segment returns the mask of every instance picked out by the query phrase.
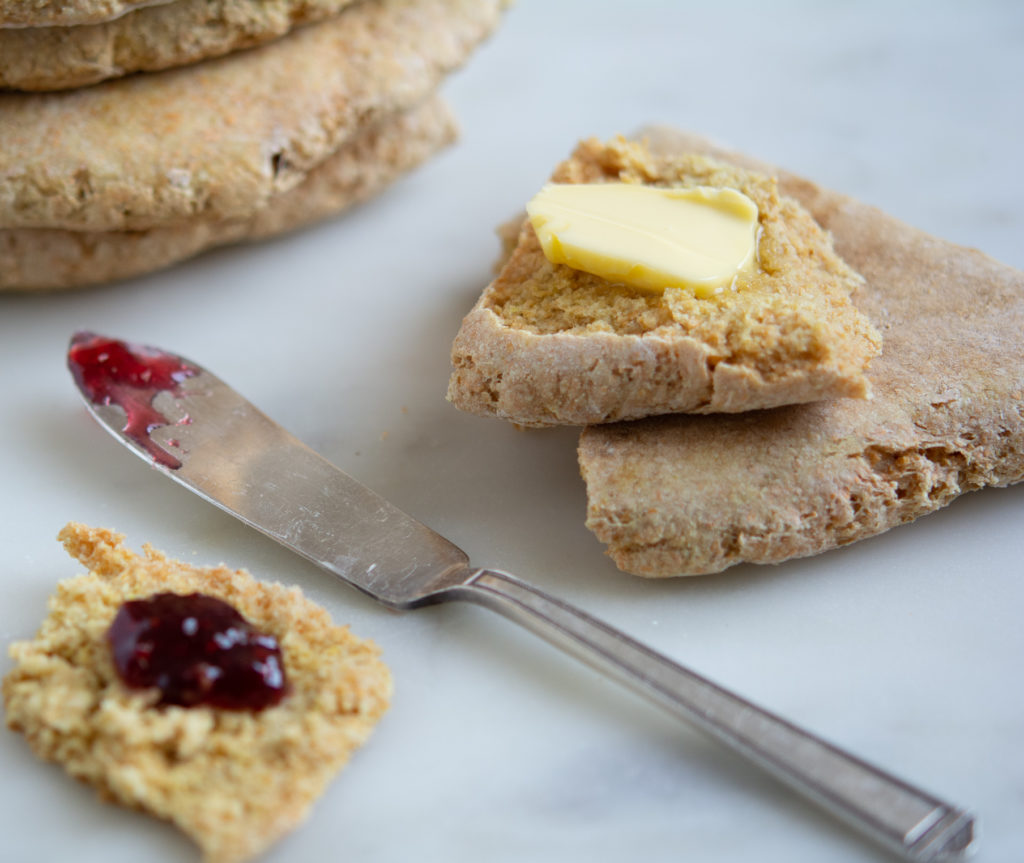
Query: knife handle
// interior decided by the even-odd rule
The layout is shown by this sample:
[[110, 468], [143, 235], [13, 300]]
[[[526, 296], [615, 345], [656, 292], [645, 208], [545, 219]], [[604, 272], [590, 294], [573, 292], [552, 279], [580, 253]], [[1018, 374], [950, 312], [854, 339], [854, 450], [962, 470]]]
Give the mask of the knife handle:
[[966, 859], [974, 844], [975, 820], [970, 814], [917, 789], [730, 692], [568, 604], [504, 572], [482, 570], [466, 584], [447, 589], [443, 598], [462, 599], [491, 608], [656, 702], [706, 732], [909, 861], [954, 861]]

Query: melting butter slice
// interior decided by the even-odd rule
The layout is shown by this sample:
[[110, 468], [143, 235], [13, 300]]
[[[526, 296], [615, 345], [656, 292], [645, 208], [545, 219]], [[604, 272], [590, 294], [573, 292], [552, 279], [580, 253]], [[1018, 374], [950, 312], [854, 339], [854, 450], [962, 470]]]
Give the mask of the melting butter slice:
[[548, 184], [527, 204], [527, 212], [548, 260], [655, 293], [670, 287], [686, 288], [705, 298], [729, 286], [738, 274], [752, 267], [756, 256], [758, 217], [757, 205], [742, 192], [726, 188], [700, 187], [671, 189], [627, 183], [600, 183], [592, 184]]

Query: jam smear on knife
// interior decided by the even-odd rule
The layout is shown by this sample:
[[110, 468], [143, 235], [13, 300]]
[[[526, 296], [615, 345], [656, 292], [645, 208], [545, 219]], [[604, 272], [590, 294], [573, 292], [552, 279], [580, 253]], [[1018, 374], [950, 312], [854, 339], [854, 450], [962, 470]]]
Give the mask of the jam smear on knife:
[[166, 416], [152, 406], [159, 393], [166, 391], [175, 394], [184, 380], [198, 374], [200, 370], [174, 355], [86, 332], [78, 332], [72, 339], [68, 354], [68, 366], [82, 390], [94, 404], [119, 406], [126, 412], [126, 423], [122, 431], [149, 453], [156, 463], [172, 469], [181, 467], [181, 461], [151, 439], [150, 434], [155, 428], [171, 424]]
[[159, 704], [186, 706], [206, 705], [223, 709], [259, 711], [278, 703], [288, 692], [281, 650], [275, 638], [256, 629], [231, 605], [217, 598], [199, 593], [188, 594], [160, 593], [147, 598], [125, 602], [118, 611], [107, 633], [117, 672], [124, 683], [131, 688], [157, 687], [161, 693]]

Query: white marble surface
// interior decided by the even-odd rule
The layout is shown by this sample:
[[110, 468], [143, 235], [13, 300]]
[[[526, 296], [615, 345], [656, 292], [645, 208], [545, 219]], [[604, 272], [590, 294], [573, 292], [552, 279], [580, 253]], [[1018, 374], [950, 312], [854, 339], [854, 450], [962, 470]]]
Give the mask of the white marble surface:
[[[975, 493], [913, 525], [819, 558], [694, 580], [645, 582], [617, 572], [583, 524], [585, 500], [570, 429], [531, 434], [458, 413], [443, 401], [450, 339], [485, 280], [497, 248], [491, 228], [520, 207], [577, 139], [662, 122], [704, 133], [880, 206], [911, 223], [1022, 268], [1024, 6], [1015, 2], [721, 2], [520, 0], [503, 29], [446, 88], [464, 126], [461, 144], [375, 201], [340, 220], [260, 247], [222, 251], [148, 279], [64, 295], [0, 298], [3, 412], [1, 427], [0, 641], [31, 636], [55, 581], [77, 572], [53, 538], [67, 519], [113, 527], [192, 562], [243, 565], [261, 577], [299, 584], [357, 632], [378, 640], [397, 678], [395, 703], [373, 739], [322, 799], [308, 824], [266, 856], [276, 863], [437, 861], [879, 861], [890, 859], [702, 737], [485, 610], [445, 606], [405, 615], [388, 613], [179, 488], [118, 447], [87, 418], [63, 366], [64, 345], [74, 328], [88, 328], [177, 350], [209, 366], [333, 461], [461, 545], [480, 563], [510, 570], [596, 613], [707, 675], [944, 797], [975, 809], [983, 824], [978, 863], [1024, 860], [1024, 626], [1024, 487]], [[0, 733], [0, 859], [6, 863], [178, 863], [195, 859], [193, 848], [170, 828], [102, 803], [56, 768], [37, 763], [19, 736]]]

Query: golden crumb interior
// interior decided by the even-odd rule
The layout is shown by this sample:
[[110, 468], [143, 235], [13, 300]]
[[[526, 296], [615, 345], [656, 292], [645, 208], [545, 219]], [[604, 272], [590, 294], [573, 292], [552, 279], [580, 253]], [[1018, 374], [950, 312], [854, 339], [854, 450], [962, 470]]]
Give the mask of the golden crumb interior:
[[849, 299], [863, 280], [834, 253], [829, 236], [800, 205], [779, 195], [775, 180], [694, 153], [655, 159], [641, 143], [618, 139], [606, 144], [592, 139], [581, 143], [571, 158], [557, 168], [551, 180], [564, 183], [631, 182], [663, 186], [712, 186], [738, 189], [756, 202], [759, 210], [758, 262], [755, 271], [739, 280], [735, 288], [703, 299], [684, 289], [666, 289], [660, 296], [547, 261], [530, 222], [522, 223], [517, 245], [489, 291], [486, 303], [505, 326], [537, 334], [592, 334], [641, 335], [684, 332], [711, 348], [715, 356], [769, 370], [783, 362], [789, 367], [816, 364], [841, 354], [851, 367], [863, 366], [880, 348], [880, 337], [867, 320], [857, 313]]

